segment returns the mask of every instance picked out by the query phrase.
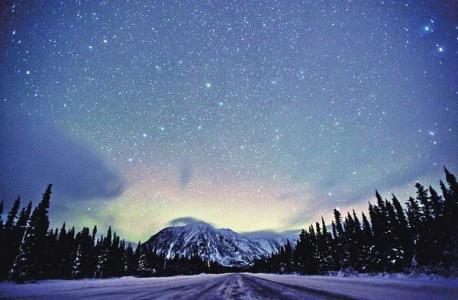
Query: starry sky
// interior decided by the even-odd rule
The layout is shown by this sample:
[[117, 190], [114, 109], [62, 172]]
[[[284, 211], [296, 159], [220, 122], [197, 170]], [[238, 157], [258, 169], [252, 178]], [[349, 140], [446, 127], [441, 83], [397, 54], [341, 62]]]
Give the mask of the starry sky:
[[414, 192], [412, 184], [419, 179], [427, 184], [438, 182], [444, 164], [456, 173], [458, 158], [458, 4], [454, 1], [147, 1], [10, 1], [0, 4], [0, 196], [8, 206], [18, 194], [25, 201], [38, 201], [48, 182], [55, 184], [50, 223], [56, 226], [64, 221], [74, 226], [112, 225], [118, 233], [130, 240], [143, 240], [163, 227], [181, 220], [199, 219], [239, 231], [297, 229], [323, 215], [328, 219], [334, 207], [364, 209], [377, 188], [385, 197], [394, 191], [402, 199]]

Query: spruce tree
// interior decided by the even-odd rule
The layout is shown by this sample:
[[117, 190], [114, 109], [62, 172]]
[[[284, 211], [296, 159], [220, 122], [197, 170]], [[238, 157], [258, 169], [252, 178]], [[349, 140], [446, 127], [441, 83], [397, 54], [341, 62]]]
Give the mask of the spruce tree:
[[362, 232], [363, 237], [361, 243], [361, 248], [363, 260], [361, 263], [361, 271], [366, 272], [370, 270], [372, 266], [371, 265], [371, 250], [372, 250], [374, 246], [373, 241], [373, 236], [371, 226], [366, 216], [363, 211], [362, 216]]
[[444, 214], [444, 201], [443, 199], [436, 191], [432, 186], [429, 186], [430, 201], [434, 219], [441, 218]]
[[151, 273], [151, 268], [149, 265], [147, 258], [147, 254], [144, 252], [142, 252], [139, 257], [137, 265], [138, 265], [137, 270], [137, 274], [140, 276], [149, 276]]
[[[444, 171], [446, 175], [446, 180], [449, 185], [450, 189], [450, 191], [453, 195], [454, 197], [458, 197], [458, 183], [456, 178], [455, 175], [448, 171], [449, 170], [445, 167], [444, 166]], [[457, 200], [456, 202], [458, 202]]]
[[97, 232], [97, 228], [96, 224], [93, 228], [92, 233], [92, 244], [95, 245], [96, 236]]
[[333, 254], [335, 258], [334, 262], [336, 270], [341, 270], [344, 266], [344, 251], [345, 253], [344, 244], [344, 231], [342, 223], [342, 217], [340, 212], [337, 208], [333, 210], [334, 218], [334, 222], [333, 230], [335, 243], [334, 246], [335, 246]]
[[107, 231], [107, 235], [105, 238], [101, 237], [101, 241], [98, 254], [97, 256], [95, 269], [94, 274], [94, 278], [101, 278], [106, 277], [111, 275], [111, 270], [112, 238], [112, 230], [110, 225]]
[[15, 223], [17, 216], [18, 218], [18, 213], [20, 205], [20, 197], [18, 197], [14, 202], [12, 207], [8, 214], [7, 219], [4, 226], [6, 231], [8, 231], [12, 230]]
[[4, 207], [4, 203], [2, 200], [0, 203], [0, 241], [2, 240], [3, 232], [3, 228], [4, 224], [2, 216], [3, 214]]
[[[16, 257], [17, 257], [19, 248], [22, 240], [24, 236], [24, 234], [31, 211], [31, 201], [27, 207], [22, 209], [16, 222], [7, 230], [4, 227], [4, 251], [0, 251], [0, 268], [1, 272], [0, 279], [4, 279], [8, 277], [9, 272], [12, 267]], [[12, 215], [10, 211], [10, 217]], [[13, 219], [17, 217], [11, 218]]]
[[416, 198], [421, 205], [420, 208], [421, 214], [421, 218], [428, 222], [432, 219], [432, 207], [428, 193], [428, 192], [424, 187], [424, 186], [419, 183], [416, 183], [415, 187], [417, 188], [417, 194]]
[[445, 242], [446, 246], [444, 246], [444, 258], [445, 264], [448, 270], [458, 269], [458, 184], [455, 175], [449, 172], [447, 168], [444, 167], [448, 189], [441, 181], [441, 188], [443, 193], [444, 201], [444, 224], [446, 224], [447, 239]]
[[82, 276], [82, 248], [81, 244], [79, 244], [77, 249], [73, 263], [72, 270], [72, 278], [81, 278]]
[[29, 202], [27, 206], [27, 207], [22, 209], [18, 219], [16, 223], [15, 229], [19, 236], [22, 237], [24, 230], [25, 227], [30, 216], [32, 209], [32, 202]]
[[447, 206], [450, 224], [448, 225], [454, 227], [454, 236], [457, 236], [458, 230], [458, 184], [455, 176], [451, 173], [444, 166], [444, 170], [446, 174], [446, 180], [448, 184], [449, 188], [444, 194], [444, 198], [447, 197]]
[[12, 279], [20, 282], [26, 280], [33, 279], [39, 277], [44, 273], [46, 264], [47, 263], [44, 259], [46, 256], [46, 251], [48, 251], [46, 234], [49, 226], [48, 212], [51, 194], [52, 185], [50, 184], [47, 188], [40, 203], [38, 205], [34, 210], [27, 226], [20, 246], [19, 251], [12, 269], [10, 275]]
[[92, 242], [92, 237], [91, 237], [89, 232], [89, 228], [85, 227], [84, 227], [81, 233], [80, 238], [81, 250], [82, 254], [81, 261], [81, 269], [82, 277], [89, 277], [93, 274], [92, 267], [93, 267], [92, 263], [93, 257], [92, 257], [94, 250], [93, 248], [94, 246]]
[[61, 278], [65, 278], [66, 271], [66, 267], [68, 266], [70, 260], [72, 261], [71, 257], [69, 257], [69, 251], [67, 243], [67, 236], [66, 223], [64, 222], [61, 227], [61, 228], [57, 237], [57, 242], [56, 249], [57, 247], [56, 256], [56, 275]]
[[135, 274], [137, 266], [137, 264], [136, 266], [137, 261], [135, 257], [134, 251], [131, 245], [129, 243], [125, 251], [126, 261], [126, 271], [125, 269], [126, 274], [131, 275]]
[[321, 245], [321, 260], [322, 258], [321, 264], [323, 268], [323, 271], [330, 271], [332, 268], [332, 260], [331, 243], [331, 239], [332, 237], [328, 231], [323, 216], [321, 219], [321, 228], [322, 232]]
[[407, 218], [409, 223], [410, 231], [410, 235], [412, 239], [412, 258], [410, 263], [410, 267], [416, 270], [418, 263], [417, 258], [418, 246], [418, 242], [420, 234], [420, 225], [421, 223], [420, 208], [417, 202], [413, 197], [409, 197], [407, 204], [406, 202], [407, 210]]
[[352, 211], [353, 225], [353, 233], [354, 245], [352, 245], [352, 251], [355, 251], [354, 252], [351, 256], [353, 260], [352, 264], [352, 268], [358, 271], [361, 271], [364, 263], [363, 252], [362, 246], [364, 237], [363, 231], [361, 225], [361, 223], [355, 211], [355, 210]]
[[343, 231], [342, 219], [340, 211], [336, 208], [333, 213], [334, 213], [335, 223], [336, 224], [337, 236], [343, 236]]
[[2, 245], [2, 250], [0, 253], [0, 280], [3, 280], [5, 277], [5, 270], [7, 269], [6, 265], [7, 253], [6, 253], [8, 245], [6, 244], [10, 243], [9, 238], [8, 240], [7, 236], [4, 231], [4, 224], [2, 216], [3, 212], [3, 200], [0, 204], [0, 245]]
[[434, 225], [434, 216], [432, 207], [433, 207], [428, 191], [425, 187], [418, 182], [415, 186], [417, 189], [417, 194], [416, 198], [420, 205], [420, 214], [421, 218], [420, 221], [418, 241], [417, 250], [417, 257], [419, 264], [426, 266], [434, 263], [433, 253], [435, 248], [434, 241], [434, 233], [432, 229]]
[[408, 267], [411, 261], [413, 248], [412, 242], [412, 238], [409, 231], [407, 218], [404, 210], [402, 207], [400, 202], [394, 194], [392, 196], [392, 203], [394, 208], [396, 212], [396, 223], [394, 227], [394, 234], [397, 239], [397, 243], [399, 246], [403, 256], [397, 267], [400, 269], [404, 269]]
[[[386, 264], [386, 256], [385, 233], [385, 219], [379, 205], [375, 205], [369, 204], [369, 217], [372, 225], [373, 239], [373, 245], [370, 252], [371, 270], [380, 272], [385, 270]], [[382, 204], [384, 208], [384, 204]]]
[[427, 249], [425, 250], [429, 252], [429, 264], [434, 268], [438, 267], [445, 262], [443, 261], [445, 248], [448, 241], [447, 225], [444, 221], [444, 205], [443, 198], [440, 196], [438, 194], [434, 188], [430, 186], [428, 190], [430, 197], [430, 201], [432, 209], [433, 217], [429, 225], [429, 240]]
[[104, 248], [102, 248], [98, 256], [97, 255], [97, 260], [94, 273], [94, 278], [103, 278], [106, 274], [104, 273], [106, 270], [108, 259], [108, 249]]
[[401, 235], [399, 221], [393, 204], [386, 200], [385, 205], [387, 215], [386, 218], [387, 226], [387, 230], [385, 234], [386, 238], [387, 256], [387, 270], [392, 272], [402, 270], [405, 261], [404, 251], [403, 246], [401, 240]]

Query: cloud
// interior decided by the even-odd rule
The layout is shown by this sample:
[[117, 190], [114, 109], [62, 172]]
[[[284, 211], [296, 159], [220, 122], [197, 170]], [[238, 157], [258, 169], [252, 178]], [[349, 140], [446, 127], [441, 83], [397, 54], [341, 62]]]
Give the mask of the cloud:
[[[376, 188], [381, 194], [389, 194], [400, 188], [407, 187], [408, 184], [423, 179], [431, 174], [440, 173], [442, 169], [423, 162], [415, 164], [409, 164], [389, 173], [385, 173], [374, 181], [373, 183], [369, 182], [363, 185], [359, 185], [351, 180], [343, 178], [339, 181], [335, 180], [333, 184], [329, 184], [329, 181], [324, 181], [317, 185], [312, 196], [306, 200], [307, 204], [306, 208], [288, 217], [287, 222], [288, 226], [296, 226], [299, 224], [314, 222], [319, 220], [318, 214], [323, 214], [331, 213], [333, 209], [337, 206], [351, 207], [363, 204], [367, 205], [366, 199], [371, 199], [375, 203], [375, 192]], [[436, 182], [424, 182], [425, 186]], [[320, 201], [323, 199], [328, 199], [331, 201]], [[412, 184], [412, 193], [414, 193], [414, 188]], [[339, 202], [334, 201], [339, 199]]]
[[179, 174], [179, 184], [182, 189], [185, 189], [189, 184], [191, 180], [192, 176], [192, 169], [191, 164], [188, 159], [184, 159], [181, 164]]
[[193, 224], [202, 222], [204, 221], [191, 217], [179, 217], [181, 218], [176, 218], [169, 221], [167, 225], [168, 226], [181, 226]]
[[246, 232], [241, 233], [246, 237], [255, 239], [260, 238], [267, 238], [276, 239], [285, 238], [290, 240], [294, 240], [298, 239], [300, 232], [299, 228], [294, 230], [281, 231], [265, 230]]
[[[440, 172], [441, 168], [421, 162], [420, 163], [403, 167], [386, 174], [375, 182], [373, 187], [369, 184], [358, 188], [352, 189], [347, 193], [343, 193], [340, 195], [341, 199], [348, 203], [357, 203], [370, 197], [375, 197], [375, 191], [376, 189], [383, 193], [391, 193], [396, 189], [423, 178], [423, 177], [438, 171]], [[431, 184], [434, 182], [425, 182], [425, 184]], [[340, 186], [338, 190], [344, 190]], [[351, 185], [355, 187], [355, 184]]]
[[62, 199], [76, 201], [97, 198], [110, 198], [121, 194], [124, 189], [124, 182], [119, 173], [111, 168], [95, 153], [85, 145], [76, 141], [62, 131], [35, 118], [27, 118], [17, 115], [7, 115], [2, 113], [2, 117], [0, 121], [0, 197], [10, 203], [14, 197], [20, 195], [27, 201], [40, 199], [40, 195], [48, 183], [54, 183], [54, 193]]

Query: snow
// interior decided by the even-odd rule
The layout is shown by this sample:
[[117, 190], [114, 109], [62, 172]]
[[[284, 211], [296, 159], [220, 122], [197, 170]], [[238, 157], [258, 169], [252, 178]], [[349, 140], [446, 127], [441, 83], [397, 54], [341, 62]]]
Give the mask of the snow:
[[286, 244], [288, 240], [292, 245], [296, 245], [299, 237], [300, 232], [293, 230], [294, 231], [281, 232], [263, 231], [259, 231], [243, 233], [242, 235], [250, 239], [258, 244], [260, 248], [264, 249], [267, 253], [277, 253], [280, 248]]
[[198, 248], [198, 254], [204, 261], [215, 261], [224, 266], [246, 266], [252, 264], [254, 260], [270, 254], [277, 251], [278, 247], [286, 243], [286, 239], [280, 240], [280, 236], [274, 237], [278, 240], [272, 239], [256, 240], [228, 229], [218, 229], [204, 222], [198, 222], [182, 226], [174, 226], [165, 228], [153, 236], [144, 244], [146, 249], [154, 251], [160, 255], [164, 255], [169, 259], [175, 257], [176, 255], [189, 257]]
[[412, 299], [418, 300], [427, 299], [458, 299], [458, 279], [430, 278], [415, 278], [403, 276], [395, 278], [378, 276], [364, 277], [303, 276], [298, 275], [254, 274], [244, 273], [227, 274], [203, 274], [191, 276], [180, 276], [161, 278], [144, 278], [126, 277], [114, 279], [55, 280], [43, 281], [18, 285], [11, 283], [0, 283], [0, 298], [26, 298], [31, 297], [39, 299], [59, 298], [72, 299], [171, 299], [177, 298], [186, 299], [265, 299], [269, 298], [298, 299], [399, 299], [407, 300]]

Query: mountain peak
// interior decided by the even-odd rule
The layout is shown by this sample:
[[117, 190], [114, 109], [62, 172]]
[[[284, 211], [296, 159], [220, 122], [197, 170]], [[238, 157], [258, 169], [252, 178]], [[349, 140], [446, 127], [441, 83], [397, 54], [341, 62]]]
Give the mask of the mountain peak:
[[151, 237], [148, 241], [144, 243], [144, 247], [149, 251], [153, 251], [170, 259], [178, 255], [187, 257], [196, 254], [206, 261], [213, 261], [225, 266], [247, 266], [252, 264], [254, 260], [268, 255], [272, 252], [275, 252], [282, 244], [276, 242], [265, 249], [266, 242], [259, 242], [244, 235], [233, 231], [230, 229], [219, 229], [203, 221], [198, 221], [186, 225], [176, 226], [171, 226], [163, 229]]

